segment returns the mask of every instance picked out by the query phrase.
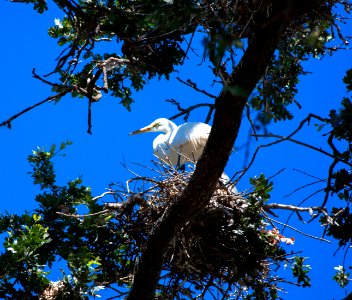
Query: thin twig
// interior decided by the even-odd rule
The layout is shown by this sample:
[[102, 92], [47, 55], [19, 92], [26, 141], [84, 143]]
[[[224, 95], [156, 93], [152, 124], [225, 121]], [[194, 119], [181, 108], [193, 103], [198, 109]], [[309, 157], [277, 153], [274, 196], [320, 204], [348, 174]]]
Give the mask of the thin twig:
[[[195, 33], [195, 31], [193, 31], [190, 38], [190, 40], [188, 43], [186, 39], [184, 39], [187, 44], [187, 48], [185, 52], [185, 54], [183, 58], [183, 63], [187, 57], [187, 55], [189, 51], [191, 48], [192, 43]], [[192, 48], [192, 52], [195, 53], [193, 50]]]
[[246, 113], [248, 121], [249, 121], [254, 134], [255, 134], [255, 138], [257, 142], [258, 141], [258, 137], [256, 136], [257, 134], [253, 121], [251, 118], [250, 112], [250, 108], [248, 103], [246, 103]]
[[69, 88], [64, 91], [52, 96], [50, 96], [39, 102], [29, 107], [14, 115], [1, 123], [0, 122], [0, 127], [5, 126], [6, 126], [9, 128], [11, 128], [11, 122], [29, 111], [45, 103], [48, 103], [52, 101], [53, 100], [57, 100], [72, 91], [73, 88]]
[[196, 84], [197, 83], [195, 83], [189, 79], [187, 79], [187, 81], [182, 80], [180, 77], [176, 77], [177, 80], [189, 87], [190, 87], [196, 91], [201, 93], [211, 98], [215, 99], [218, 97], [204, 90], [198, 88]]
[[322, 238], [303, 232], [300, 230], [294, 227], [279, 221], [271, 218], [267, 216], [264, 217], [280, 225], [284, 226], [293, 230], [305, 236], [322, 241], [332, 244], [330, 243], [332, 242], [326, 239]]
[[89, 97], [88, 104], [88, 115], [87, 119], [88, 125], [87, 133], [91, 135], [92, 133], [92, 111], [91, 107], [92, 105], [92, 101], [91, 97]]
[[209, 110], [205, 120], [205, 124], [206, 123], [208, 124], [210, 121], [215, 108], [213, 104], [212, 106], [209, 107]]
[[112, 212], [110, 211], [112, 210], [106, 209], [95, 213], [79, 215], [80, 214], [68, 214], [60, 212], [56, 212], [57, 214], [68, 217], [75, 218], [82, 218], [94, 216], [103, 214], [108, 213]]
[[298, 212], [308, 212], [311, 214], [313, 211], [322, 212], [325, 214], [326, 214], [326, 210], [324, 207], [320, 206], [307, 207], [303, 207], [286, 204], [275, 203], [272, 203], [264, 205], [264, 209], [268, 208], [269, 209], [277, 209], [288, 210]]
[[34, 69], [33, 67], [32, 72], [34, 78], [39, 80], [44, 83], [53, 87], [60, 87], [60, 85], [56, 83], [51, 82], [43, 78], [37, 74], [36, 75], [35, 68]]
[[335, 156], [332, 154], [326, 151], [319, 148], [300, 141], [293, 139], [288, 136], [286, 137], [280, 135], [269, 133], [271, 134], [256, 134], [252, 136], [254, 136], [264, 138], [275, 138], [279, 139], [275, 142], [278, 143], [285, 141], [289, 141], [306, 147], [314, 150], [339, 161], [348, 165], [352, 167], [352, 164], [345, 160]]
[[[325, 190], [323, 189], [319, 189], [321, 190], [318, 190], [314, 192], [302, 200], [297, 206], [300, 206], [301, 205], [306, 201], [315, 195]], [[291, 212], [291, 213], [287, 219], [285, 223], [288, 224], [288, 223], [294, 212]], [[285, 228], [283, 228], [282, 232], [283, 232]]]
[[325, 206], [328, 200], [330, 191], [331, 191], [331, 184], [333, 172], [334, 168], [338, 162], [338, 159], [335, 159], [331, 165], [330, 165], [328, 173], [327, 185], [325, 191], [325, 196], [323, 201], [322, 206]]
[[[176, 106], [180, 113], [176, 114], [168, 119], [173, 120], [179, 117], [185, 115], [184, 120], [187, 121], [189, 116], [192, 111], [198, 108], [203, 107], [208, 107], [213, 110], [214, 109], [214, 105], [210, 103], [201, 103], [194, 105], [190, 106], [187, 108], [182, 108], [179, 102], [178, 102], [174, 99], [168, 99], [166, 101]], [[209, 119], [210, 121], [210, 118]]]
[[105, 192], [100, 195], [93, 198], [91, 199], [94, 201], [95, 201], [104, 197], [107, 195], [114, 195], [117, 193], [114, 191], [109, 191]]
[[286, 198], [292, 195], [300, 190], [305, 188], [309, 186], [311, 186], [315, 184], [320, 183], [324, 181], [327, 181], [325, 180], [320, 179], [320, 180], [309, 183], [299, 187], [293, 190], [293, 191], [288, 194], [283, 196], [283, 198]]

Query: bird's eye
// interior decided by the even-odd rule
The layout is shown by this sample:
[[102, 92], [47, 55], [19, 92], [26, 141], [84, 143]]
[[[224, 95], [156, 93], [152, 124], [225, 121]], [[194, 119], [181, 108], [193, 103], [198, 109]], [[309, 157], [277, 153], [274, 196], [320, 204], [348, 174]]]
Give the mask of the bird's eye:
[[153, 127], [159, 127], [160, 125], [159, 121], [158, 123], [155, 123]]

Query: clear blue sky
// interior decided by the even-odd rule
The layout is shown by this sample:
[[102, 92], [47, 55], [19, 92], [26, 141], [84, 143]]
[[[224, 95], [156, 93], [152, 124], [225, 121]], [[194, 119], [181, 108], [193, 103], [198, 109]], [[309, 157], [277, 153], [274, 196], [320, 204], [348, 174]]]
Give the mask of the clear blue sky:
[[[177, 113], [176, 109], [164, 100], [174, 98], [186, 106], [210, 100], [177, 82], [174, 77], [169, 81], [160, 81], [154, 80], [141, 92], [135, 95], [135, 102], [130, 113], [119, 104], [119, 100], [107, 95], [100, 102], [93, 105], [93, 136], [87, 135], [87, 101], [80, 99], [64, 98], [57, 104], [46, 104], [25, 115], [13, 122], [11, 130], [0, 128], [0, 163], [1, 175], [0, 188], [2, 196], [0, 211], [18, 213], [36, 208], [34, 197], [40, 191], [32, 185], [32, 180], [27, 173], [30, 169], [26, 159], [27, 155], [38, 146], [49, 146], [54, 143], [58, 144], [68, 139], [74, 144], [66, 149], [66, 157], [59, 157], [55, 160], [59, 184], [82, 175], [85, 184], [92, 187], [94, 196], [101, 194], [110, 182], [124, 182], [133, 176], [121, 164], [124, 160], [131, 169], [140, 174], [149, 174], [147, 170], [132, 164], [136, 162], [147, 165], [151, 165], [153, 133], [129, 137], [128, 133], [149, 123], [158, 117], [169, 117]], [[50, 10], [42, 15], [36, 14], [30, 6], [3, 1], [0, 5], [0, 28], [2, 28], [2, 45], [0, 55], [2, 59], [0, 110], [0, 122], [21, 110], [51, 95], [50, 88], [31, 77], [31, 73], [33, 66], [41, 75], [52, 71], [55, 59], [61, 50], [47, 34], [48, 27], [54, 24], [54, 18], [61, 18], [62, 14], [52, 6]], [[297, 204], [318, 187], [308, 188], [287, 198], [282, 197], [303, 184], [310, 183], [312, 179], [294, 170], [300, 170], [324, 179], [331, 160], [319, 154], [290, 143], [283, 144], [266, 149], [259, 154], [255, 164], [238, 186], [240, 191], [249, 188], [248, 178], [264, 172], [269, 177], [284, 167], [286, 170], [274, 179], [275, 189], [272, 195], [272, 201], [290, 204]], [[303, 104], [303, 110], [296, 110], [295, 121], [277, 124], [269, 128], [273, 133], [288, 134], [310, 112], [326, 116], [331, 106], [337, 107], [341, 97], [346, 95], [341, 80], [346, 69], [352, 67], [351, 55], [348, 51], [337, 54], [332, 58], [326, 57], [322, 61], [314, 60], [305, 66], [314, 74], [301, 78], [297, 100]], [[285, 234], [296, 237], [296, 243], [288, 249], [294, 251], [304, 250], [301, 255], [309, 257], [308, 262], [312, 267], [312, 287], [304, 289], [286, 285], [288, 294], [280, 295], [285, 299], [341, 299], [346, 292], [330, 279], [334, 273], [333, 267], [342, 263], [342, 251], [333, 257], [337, 244], [328, 245], [286, 229]], [[180, 73], [176, 75], [184, 79], [191, 79], [212, 93], [217, 94], [218, 88], [210, 88], [211, 80], [206, 67], [199, 67], [200, 57], [186, 67], [179, 69]], [[325, 148], [324, 142], [311, 124], [309, 128], [302, 131], [296, 138]], [[244, 154], [243, 150], [234, 153], [229, 162], [226, 172], [230, 175], [242, 168]], [[290, 224], [305, 232], [320, 236], [322, 231], [319, 224], [304, 225], [294, 219]], [[245, 143], [248, 133], [248, 125], [245, 120], [236, 147]], [[191, 120], [204, 121], [205, 117], [204, 110], [191, 116]], [[305, 204], [310, 205], [321, 203], [323, 195], [320, 194]], [[184, 120], [180, 119], [176, 121], [179, 125]], [[304, 215], [307, 221], [310, 216]]]

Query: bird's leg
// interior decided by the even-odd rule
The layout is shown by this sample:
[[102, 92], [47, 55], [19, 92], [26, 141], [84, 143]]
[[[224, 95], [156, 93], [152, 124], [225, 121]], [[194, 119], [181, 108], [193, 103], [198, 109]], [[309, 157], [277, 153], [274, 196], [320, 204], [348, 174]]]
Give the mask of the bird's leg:
[[185, 170], [185, 164], [180, 165], [182, 164], [180, 164], [181, 156], [182, 155], [178, 154], [178, 160], [176, 165], [176, 169], [177, 171], [179, 170], [184, 172]]
[[181, 166], [180, 165], [178, 170], [179, 170], [183, 172], [187, 171], [186, 170], [186, 166], [187, 165], [183, 164]]
[[176, 170], [179, 170], [181, 166], [180, 163], [180, 157], [181, 159], [180, 154], [178, 154], [178, 158], [176, 166]]

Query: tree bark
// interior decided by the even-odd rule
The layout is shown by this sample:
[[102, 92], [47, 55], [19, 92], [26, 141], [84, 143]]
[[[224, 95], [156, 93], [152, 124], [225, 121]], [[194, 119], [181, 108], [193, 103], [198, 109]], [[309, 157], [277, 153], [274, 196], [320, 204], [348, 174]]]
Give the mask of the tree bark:
[[[240, 62], [231, 75], [229, 83], [216, 99], [214, 120], [210, 135], [202, 156], [199, 160], [193, 175], [188, 185], [174, 204], [169, 207], [155, 225], [149, 236], [136, 270], [131, 289], [127, 298], [129, 300], [152, 299], [158, 282], [163, 262], [163, 257], [176, 232], [182, 228], [186, 222], [192, 218], [207, 205], [215, 189], [217, 182], [223, 171], [230, 155], [240, 127], [244, 108], [249, 96], [264, 73], [272, 57], [282, 35], [294, 14], [304, 13], [291, 7], [295, 2], [287, 1], [285, 7], [282, 6], [283, 0], [276, 1], [272, 4], [278, 3], [279, 8], [273, 9], [271, 15], [265, 17], [257, 27], [249, 39], [249, 44]], [[306, 0], [305, 4], [313, 1]], [[297, 3], [302, 3], [298, 0]]]
[[344, 298], [341, 300], [352, 300], [352, 293], [349, 294]]

